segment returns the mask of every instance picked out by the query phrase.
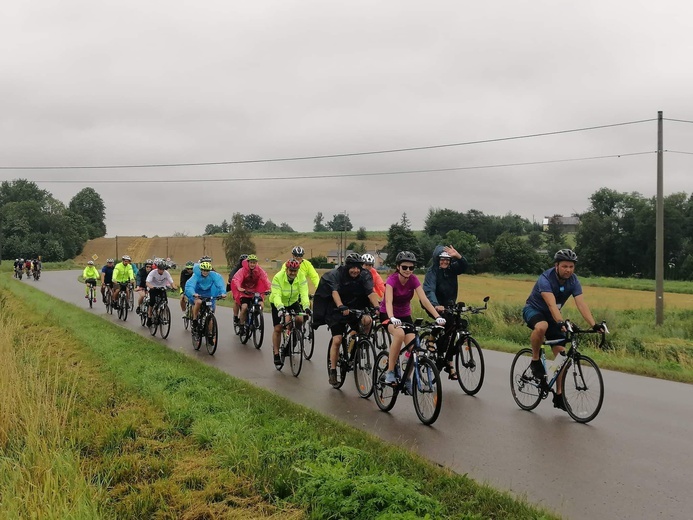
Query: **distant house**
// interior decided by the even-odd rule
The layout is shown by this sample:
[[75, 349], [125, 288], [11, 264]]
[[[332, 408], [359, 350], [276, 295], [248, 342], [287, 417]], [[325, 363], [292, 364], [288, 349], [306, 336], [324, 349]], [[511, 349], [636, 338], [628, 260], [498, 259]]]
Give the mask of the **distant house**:
[[576, 232], [579, 226], [580, 222], [579, 218], [574, 216], [566, 217], [559, 215], [551, 217], [544, 217], [542, 223], [542, 227], [543, 231], [548, 231], [551, 219], [557, 219], [561, 227], [563, 232], [568, 233], [572, 233]]
[[[343, 261], [344, 256], [354, 252], [353, 250], [348, 250], [340, 256], [340, 252], [337, 250], [329, 250], [326, 256], [328, 263], [337, 264]], [[383, 266], [385, 261], [387, 257], [387, 253], [382, 252], [378, 251], [366, 251], [373, 255], [375, 259], [374, 267], [377, 269]]]

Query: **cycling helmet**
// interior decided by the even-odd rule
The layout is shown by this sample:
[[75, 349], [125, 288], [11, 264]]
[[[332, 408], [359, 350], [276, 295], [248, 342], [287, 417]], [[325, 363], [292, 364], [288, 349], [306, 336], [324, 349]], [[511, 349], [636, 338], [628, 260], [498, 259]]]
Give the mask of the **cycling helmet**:
[[151, 260], [147, 260], [145, 263], [145, 268], [148, 267], [152, 267], [153, 263]]
[[557, 263], [563, 261], [568, 261], [576, 263], [578, 258], [575, 252], [570, 249], [562, 249], [557, 251], [554, 257], [554, 262]]
[[131, 261], [131, 257], [128, 255], [123, 255], [122, 258], [123, 261]]
[[210, 271], [212, 270], [212, 266], [211, 262], [207, 261], [205, 261], [200, 263], [200, 270], [203, 271]]
[[444, 251], [440, 253], [439, 258], [440, 259], [450, 259], [452, 258], [450, 254], [445, 251]]
[[94, 265], [94, 261], [92, 260], [90, 260], [86, 263], [88, 263], [88, 265]]
[[416, 258], [415, 254], [410, 251], [402, 251], [397, 254], [396, 259], [396, 264], [398, 265], [403, 262], [409, 262], [416, 263]]
[[167, 262], [165, 261], [160, 262], [162, 263], [157, 264], [157, 267], [158, 269], [167, 270], [169, 269], [169, 266]]
[[248, 262], [253, 261], [257, 262], [258, 260], [258, 259], [257, 255], [253, 254], [249, 254], [247, 257]]
[[348, 265], [359, 265], [359, 266], [363, 264], [363, 260], [361, 256], [357, 253], [353, 252], [354, 253], [349, 253], [345, 258], [345, 264]]
[[300, 257], [304, 256], [305, 252], [303, 247], [299, 246], [295, 246], [292, 250], [292, 255]]
[[239, 258], [239, 262], [248, 258], [248, 254], [241, 254]]
[[151, 259], [147, 259], [145, 262], [145, 264], [151, 264], [153, 263]]
[[192, 269], [194, 267], [194, 263], [192, 261], [188, 261], [187, 263], [186, 261], [185, 268], [188, 269]]
[[285, 265], [287, 269], [293, 269], [298, 270], [300, 267], [300, 263], [296, 260], [292, 258], [286, 261]]
[[108, 258], [107, 261], [107, 263], [114, 263], [114, 259], [112, 258]]
[[199, 261], [200, 263], [200, 264], [204, 262], [210, 262], [211, 264], [212, 259], [211, 257], [204, 255], [206, 256], [202, 256]]
[[374, 264], [375, 262], [375, 257], [371, 254], [367, 253], [363, 255], [362, 256], [363, 263], [368, 264]]

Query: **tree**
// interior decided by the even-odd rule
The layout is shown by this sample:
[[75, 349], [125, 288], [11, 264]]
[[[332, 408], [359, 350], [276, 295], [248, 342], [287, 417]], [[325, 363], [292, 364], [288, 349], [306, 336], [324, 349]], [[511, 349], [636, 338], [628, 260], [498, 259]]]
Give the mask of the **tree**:
[[264, 225], [263, 218], [256, 214], [249, 214], [243, 216], [243, 220], [246, 227], [249, 231], [258, 231], [262, 229]]
[[221, 227], [217, 225], [213, 224], [208, 224], [205, 228], [204, 235], [211, 235], [221, 233]]
[[332, 231], [352, 231], [353, 226], [347, 213], [343, 213], [333, 215], [333, 219], [327, 223], [328, 228]]
[[518, 236], [511, 235], [507, 232], [499, 236], [495, 241], [493, 245], [494, 252], [493, 261], [493, 267], [496, 272], [505, 274], [518, 273], [528, 273], [532, 274], [541, 272], [542, 264], [540, 256], [528, 243], [527, 241]]
[[251, 238], [251, 232], [247, 229], [242, 213], [234, 213], [233, 215], [228, 234], [224, 238], [223, 244], [227, 261], [227, 265], [234, 265], [241, 254], [248, 254], [256, 252], [256, 248]]
[[70, 211], [83, 217], [87, 226], [87, 235], [89, 239], [92, 239], [105, 236], [106, 232], [105, 215], [105, 205], [99, 194], [92, 187], [87, 187], [78, 192], [71, 200], [68, 207]]
[[328, 227], [323, 224], [324, 218], [322, 212], [318, 212], [315, 217], [314, 220], [314, 224], [313, 231], [316, 232], [321, 232], [328, 231]]
[[462, 222], [463, 218], [459, 212], [449, 209], [429, 208], [428, 214], [424, 222], [424, 232], [428, 235], [436, 235], [443, 236], [449, 231], [455, 229], [462, 229]]
[[220, 228], [220, 232], [223, 233], [228, 233], [229, 229], [229, 227], [228, 223], [226, 219], [224, 219], [221, 224]]
[[358, 253], [362, 255], [366, 253], [368, 251], [364, 242], [360, 242], [354, 246], [353, 249], [356, 253]]
[[362, 226], [357, 230], [356, 235], [356, 239], [359, 240], [365, 240], [367, 239], [367, 235], [366, 228]]
[[537, 230], [532, 230], [528, 236], [528, 243], [535, 249], [539, 249], [542, 247], [543, 243], [542, 233]]
[[405, 229], [411, 229], [411, 223], [407, 216], [406, 212], [403, 212], [401, 216], [400, 223], [401, 226]]
[[295, 231], [288, 223], [284, 222], [282, 222], [279, 227], [279, 231], [283, 233], [295, 233]]
[[397, 253], [405, 250], [413, 252], [416, 256], [418, 260], [424, 258], [416, 237], [412, 231], [403, 227], [400, 223], [390, 225], [387, 235], [387, 243], [383, 250], [388, 255], [385, 264], [394, 268]]
[[261, 230], [263, 232], [277, 232], [279, 228], [271, 219], [268, 219], [264, 224]]

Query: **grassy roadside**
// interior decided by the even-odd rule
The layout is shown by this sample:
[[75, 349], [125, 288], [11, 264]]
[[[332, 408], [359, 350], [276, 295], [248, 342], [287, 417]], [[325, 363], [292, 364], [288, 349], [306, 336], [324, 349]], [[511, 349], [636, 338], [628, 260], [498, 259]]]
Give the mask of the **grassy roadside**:
[[[78, 517], [99, 518], [351, 518], [552, 518], [549, 514], [463, 477], [430, 465], [415, 455], [221, 373], [78, 309], [3, 276], [0, 280], [0, 339], [3, 359], [13, 360], [1, 368], [0, 448], [6, 477], [0, 478], [0, 516], [52, 518]], [[27, 441], [32, 436], [46, 445], [45, 449]]]

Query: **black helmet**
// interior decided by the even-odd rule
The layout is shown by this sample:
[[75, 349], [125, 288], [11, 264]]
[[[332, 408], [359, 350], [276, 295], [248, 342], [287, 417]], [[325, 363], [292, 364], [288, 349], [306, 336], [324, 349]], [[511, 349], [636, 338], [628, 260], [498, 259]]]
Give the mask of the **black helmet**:
[[363, 260], [361, 256], [357, 253], [353, 252], [348, 254], [345, 258], [345, 264], [348, 265], [352, 264], [361, 265], [363, 264]]
[[248, 254], [241, 254], [239, 258], [239, 262], [240, 261], [244, 260], [248, 258]]
[[415, 254], [410, 251], [402, 251], [397, 254], [396, 259], [396, 264], [398, 265], [403, 262], [411, 262], [415, 264], [417, 260]]
[[557, 263], [563, 261], [568, 261], [576, 263], [578, 258], [575, 252], [570, 249], [562, 249], [557, 251], [554, 257], [554, 262]]
[[295, 246], [292, 250], [292, 255], [295, 256], [300, 257], [304, 256], [305, 252], [303, 247], [299, 246]]

